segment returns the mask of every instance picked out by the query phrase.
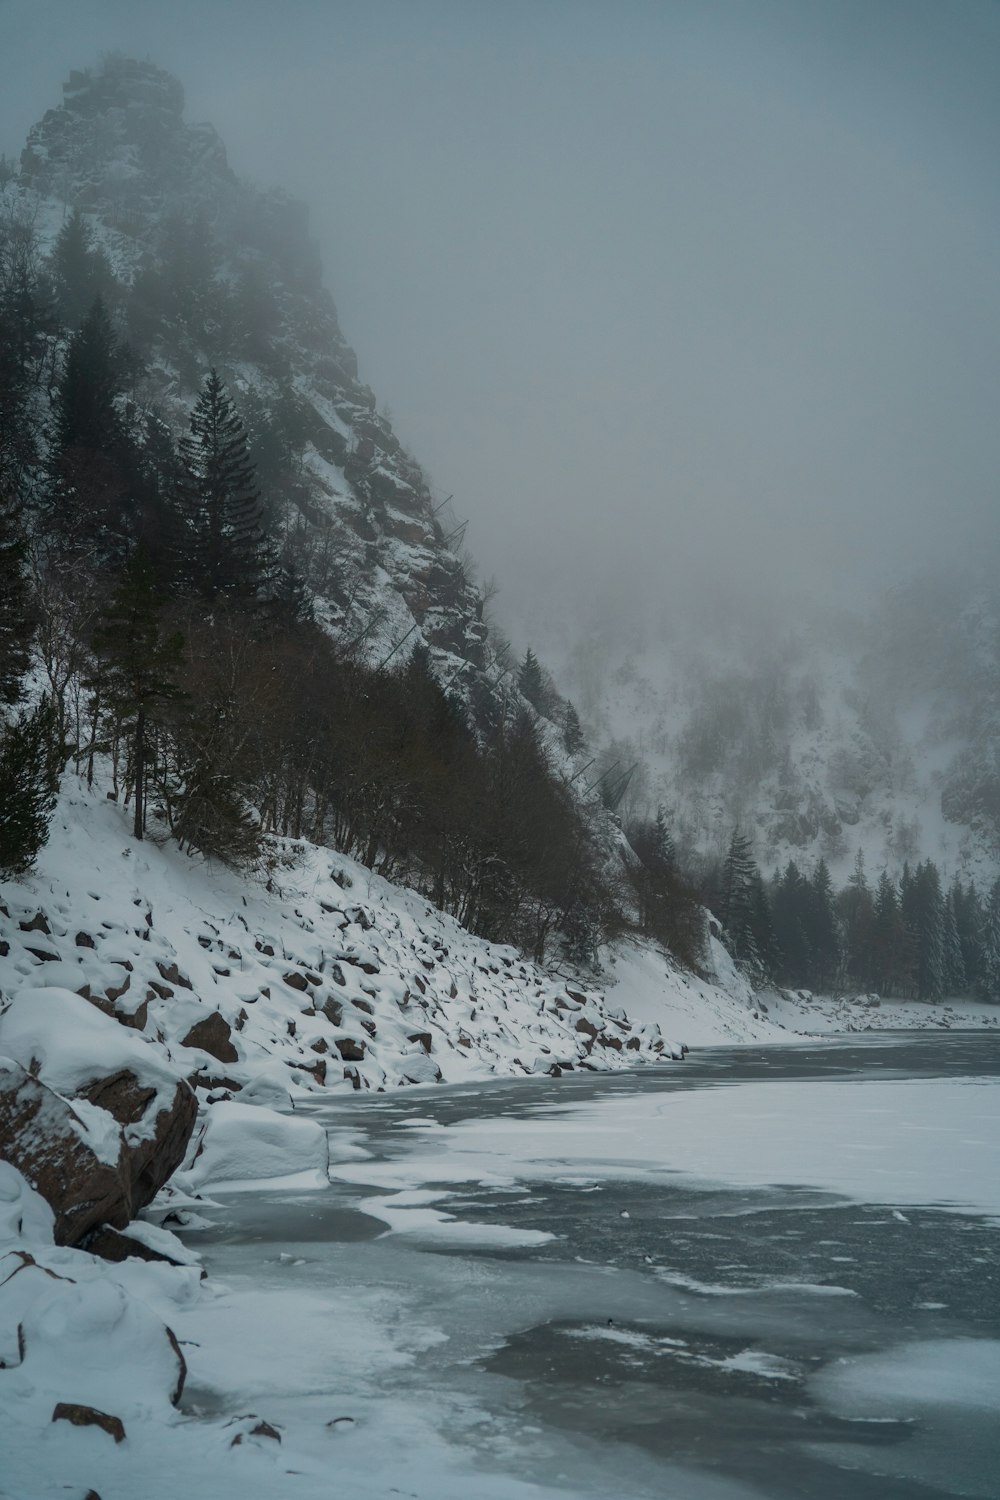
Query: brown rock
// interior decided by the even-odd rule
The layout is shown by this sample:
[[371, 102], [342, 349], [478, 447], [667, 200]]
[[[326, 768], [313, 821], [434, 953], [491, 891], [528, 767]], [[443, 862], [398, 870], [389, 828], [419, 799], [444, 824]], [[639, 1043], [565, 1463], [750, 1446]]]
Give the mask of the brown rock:
[[232, 1033], [229, 1023], [216, 1010], [193, 1025], [182, 1040], [182, 1045], [197, 1048], [208, 1053], [222, 1063], [232, 1063], [238, 1061], [238, 1053], [231, 1039]]
[[409, 1035], [407, 1040], [412, 1043], [419, 1043], [427, 1054], [431, 1053], [433, 1039], [431, 1033], [424, 1031], [420, 1031]]
[[599, 1033], [598, 1028], [594, 1023], [583, 1017], [576, 1022], [575, 1031], [588, 1035], [592, 1041], [597, 1039]]
[[181, 1163], [193, 1132], [197, 1113], [196, 1097], [186, 1080], [178, 1080], [169, 1103], [151, 1116], [157, 1097], [156, 1089], [143, 1083], [131, 1071], [123, 1070], [106, 1078], [95, 1080], [81, 1095], [106, 1110], [123, 1126], [146, 1124], [151, 1127], [140, 1140], [135, 1132], [127, 1132], [122, 1163], [131, 1194], [130, 1217], [149, 1202]]
[[189, 979], [181, 974], [176, 963], [165, 964], [157, 962], [157, 969], [166, 984], [191, 990], [193, 987]]
[[341, 1027], [343, 1016], [343, 1005], [331, 998], [327, 998], [323, 1003], [321, 1008], [323, 1013], [334, 1027]]
[[116, 1001], [129, 990], [131, 982], [130, 974], [126, 973], [123, 983], [119, 986], [109, 986], [105, 992], [106, 997], [112, 1004]]
[[75, 945], [78, 947], [95, 948], [95, 939], [88, 933], [80, 930], [75, 937]]
[[22, 932], [40, 932], [46, 935], [51, 935], [51, 930], [43, 913], [40, 911], [29, 921], [23, 921], [18, 924]]
[[[247, 1436], [265, 1437], [280, 1443], [281, 1439], [279, 1432], [269, 1423], [261, 1419], [248, 1431]], [[233, 1438], [230, 1446], [237, 1446], [243, 1442], [244, 1434], [239, 1432]]]
[[120, 1159], [115, 1165], [102, 1162], [81, 1136], [82, 1125], [72, 1106], [13, 1061], [5, 1060], [0, 1066], [0, 1159], [10, 1162], [49, 1203], [55, 1214], [54, 1234], [57, 1244], [74, 1245], [101, 1222], [123, 1229], [132, 1215], [128, 1178]]
[[295, 971], [289, 971], [283, 975], [283, 982], [290, 987], [298, 991], [303, 992], [307, 990], [308, 986], [306, 978], [301, 972]]
[[53, 1423], [60, 1420], [65, 1420], [78, 1427], [89, 1426], [98, 1426], [115, 1440], [116, 1444], [123, 1442], [126, 1436], [123, 1424], [117, 1416], [105, 1413], [91, 1407], [76, 1403], [58, 1402], [55, 1407], [51, 1419]]
[[336, 1040], [335, 1044], [343, 1061], [357, 1062], [363, 1060], [366, 1053], [366, 1042], [351, 1038], [342, 1038]]

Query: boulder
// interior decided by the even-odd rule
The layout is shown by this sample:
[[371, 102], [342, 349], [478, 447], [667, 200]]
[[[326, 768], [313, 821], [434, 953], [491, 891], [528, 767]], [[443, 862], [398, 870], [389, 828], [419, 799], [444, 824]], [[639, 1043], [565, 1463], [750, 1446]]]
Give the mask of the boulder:
[[65, 1420], [76, 1426], [97, 1426], [113, 1438], [116, 1444], [123, 1442], [126, 1434], [122, 1421], [118, 1417], [79, 1403], [65, 1402], [58, 1402], [53, 1411], [51, 1422]]
[[[123, 1179], [126, 1212], [103, 1216], [117, 1228], [148, 1203], [184, 1158], [195, 1124], [197, 1105], [194, 1092], [152, 1045], [134, 1031], [126, 1029], [71, 991], [55, 987], [20, 991], [0, 1015], [0, 1053], [12, 1058], [29, 1074], [70, 1104], [70, 1118], [59, 1133], [64, 1136], [74, 1117], [85, 1123], [85, 1139], [103, 1163]], [[21, 1150], [29, 1148], [33, 1135], [24, 1136], [24, 1125], [18, 1131]], [[87, 1229], [99, 1220], [89, 1218]]]
[[129, 1070], [123, 1070], [109, 1077], [96, 1080], [81, 1091], [81, 1096], [107, 1112], [121, 1125], [124, 1147], [122, 1165], [127, 1175], [132, 1215], [148, 1204], [184, 1159], [196, 1123], [197, 1099], [187, 1080], [177, 1079], [171, 1097], [164, 1101], [162, 1091], [152, 1089]]
[[335, 1044], [342, 1060], [352, 1062], [363, 1061], [366, 1053], [366, 1042], [353, 1038], [337, 1038]]
[[131, 1217], [132, 1202], [128, 1177], [122, 1166], [122, 1144], [117, 1127], [101, 1131], [101, 1121], [85, 1110], [80, 1112], [14, 1061], [0, 1058], [0, 1158], [14, 1166], [51, 1207], [55, 1218], [53, 1234], [57, 1244], [74, 1245], [101, 1222], [123, 1229]]
[[220, 1062], [231, 1063], [238, 1061], [238, 1053], [232, 1041], [231, 1027], [219, 1012], [215, 1011], [194, 1024], [182, 1039], [182, 1045], [197, 1048], [206, 1052]]

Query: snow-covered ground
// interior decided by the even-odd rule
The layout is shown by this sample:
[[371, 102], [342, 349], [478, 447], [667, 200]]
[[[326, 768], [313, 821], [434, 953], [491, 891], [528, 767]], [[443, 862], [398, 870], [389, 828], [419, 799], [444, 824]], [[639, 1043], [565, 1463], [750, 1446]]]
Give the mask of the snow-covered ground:
[[[848, 1458], [858, 1496], [876, 1495], [879, 1476], [988, 1500], [995, 1471], [1000, 1358], [977, 1224], [1000, 1211], [996, 1040], [963, 1038], [942, 1077], [880, 1078], [877, 1067], [903, 1070], [908, 1042], [870, 1038], [766, 1054], [799, 1074], [762, 1083], [748, 1076], [733, 1048], [719, 1074], [643, 1070], [604, 1078], [496, 1080], [417, 1094], [346, 1096], [312, 1114], [330, 1126], [333, 1186], [255, 1191], [215, 1198], [211, 1170], [187, 1210], [176, 1193], [166, 1201], [212, 1272], [204, 1283], [193, 1266], [108, 1265], [46, 1244], [46, 1210], [8, 1174], [0, 1176], [0, 1201], [14, 1244], [76, 1287], [5, 1257], [0, 1307], [25, 1330], [20, 1364], [16, 1338], [0, 1351], [0, 1414], [7, 1437], [0, 1493], [22, 1500], [95, 1491], [105, 1500], [248, 1497], [409, 1496], [416, 1500], [661, 1500], [757, 1500], [806, 1493], [829, 1495]], [[122, 1417], [126, 1439], [48, 1419], [54, 1400], [78, 1398]], [[976, 1332], [952, 1301], [956, 1253], [964, 1255], [986, 1319]], [[187, 1362], [187, 1389], [179, 1411], [166, 1400], [174, 1369], [159, 1324], [169, 1322]], [[905, 1300], [906, 1317], [887, 1319], [865, 1291], [871, 1278]], [[68, 1312], [87, 1315], [83, 1336], [67, 1340]], [[101, 1357], [87, 1365], [87, 1339], [100, 1339]], [[742, 1473], [738, 1455], [753, 1450], [755, 1466]], [[891, 1444], [872, 1439], [876, 1418]], [[922, 1066], [938, 1042], [924, 1040]], [[761, 1067], [760, 1048], [742, 1054]]]
[[[244, 877], [181, 854], [173, 845], [138, 844], [130, 837], [124, 810], [67, 776], [50, 837], [30, 878], [5, 883], [0, 918], [0, 996], [8, 999], [38, 988], [88, 994], [212, 1094], [251, 1088], [255, 1101], [270, 1104], [332, 1089], [367, 1089], [512, 1073], [544, 1072], [581, 1065], [612, 1069], [681, 1053], [651, 1022], [631, 1025], [615, 1004], [610, 1011], [593, 987], [550, 976], [509, 948], [475, 938], [417, 894], [390, 884], [348, 858], [303, 842], [283, 846], [290, 863], [272, 872], [269, 882]], [[191, 1029], [217, 1015], [215, 1040]], [[677, 973], [664, 967], [664, 984], [681, 983]]]
[[658, 1024], [665, 1033], [692, 1047], [758, 1042], [789, 1043], [819, 1035], [908, 1030], [996, 1029], [1000, 1024], [1000, 1007], [961, 997], [935, 1004], [911, 1000], [885, 1000], [873, 995], [822, 996], [803, 991], [765, 991], [755, 995], [735, 967], [725, 949], [713, 939], [710, 952], [715, 971], [714, 984], [674, 968], [653, 945], [629, 944], [605, 956], [605, 993], [608, 1003], [623, 1007], [634, 1021]]

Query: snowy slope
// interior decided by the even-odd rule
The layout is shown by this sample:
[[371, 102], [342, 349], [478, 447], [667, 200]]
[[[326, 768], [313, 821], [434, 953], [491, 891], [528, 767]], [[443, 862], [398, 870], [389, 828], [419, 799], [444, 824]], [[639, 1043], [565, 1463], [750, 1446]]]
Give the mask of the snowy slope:
[[[205, 1090], [235, 1091], [268, 1078], [280, 1090], [375, 1088], [517, 1072], [555, 1072], [566, 1067], [614, 1068], [680, 1054], [654, 1024], [633, 1026], [617, 1005], [609, 1009], [595, 992], [544, 974], [513, 951], [475, 938], [414, 893], [397, 888], [347, 858], [305, 843], [283, 846], [291, 866], [273, 871], [269, 881], [247, 879], [152, 843], [135, 844], [121, 808], [69, 777], [35, 874], [5, 885], [0, 920], [0, 996], [53, 987], [85, 995], [143, 1035]], [[222, 1018], [215, 1056], [187, 1039], [196, 1024], [215, 1014]]]

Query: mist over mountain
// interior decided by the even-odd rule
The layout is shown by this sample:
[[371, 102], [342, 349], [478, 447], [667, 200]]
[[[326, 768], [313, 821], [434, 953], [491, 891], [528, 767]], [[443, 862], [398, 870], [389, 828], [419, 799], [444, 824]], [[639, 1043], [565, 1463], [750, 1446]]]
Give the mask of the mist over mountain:
[[[260, 495], [259, 525], [287, 607], [298, 598], [347, 656], [370, 672], [417, 663], [486, 744], [515, 704], [531, 713], [543, 755], [596, 829], [610, 809], [639, 844], [658, 813], [668, 821], [683, 869], [710, 903], [733, 828], [742, 829], [762, 870], [823, 860], [843, 882], [860, 854], [872, 874], [931, 858], [945, 877], [992, 883], [1000, 842], [995, 745], [996, 607], [987, 551], [975, 572], [944, 568], [905, 580], [914, 552], [902, 528], [889, 549], [877, 523], [866, 535], [848, 513], [827, 516], [857, 554], [881, 551], [885, 576], [900, 579], [874, 604], [846, 551], [829, 550], [823, 582], [786, 556], [773, 576], [703, 514], [696, 527], [678, 503], [678, 467], [663, 466], [666, 532], [643, 538], [641, 520], [610, 493], [567, 518], [557, 495], [527, 523], [516, 519], [523, 492], [511, 489], [509, 535], [525, 555], [492, 605], [464, 543], [468, 516], [451, 492], [443, 495], [400, 441], [341, 331], [304, 206], [281, 189], [254, 187], [231, 169], [227, 149], [213, 126], [188, 123], [181, 84], [157, 67], [110, 53], [96, 69], [71, 71], [62, 102], [31, 129], [17, 169], [5, 169], [8, 238], [43, 256], [56, 316], [78, 339], [93, 296], [104, 299], [119, 352], [116, 456], [123, 497], [138, 463], [147, 493], [138, 513], [100, 520], [120, 533], [102, 563], [126, 556], [137, 538], [169, 560], [185, 523], [185, 480], [173, 481], [169, 433], [182, 440], [203, 379], [213, 369], [246, 434], [247, 484]], [[50, 431], [33, 455], [42, 516], [54, 501]], [[560, 546], [531, 602], [515, 607], [555, 525]], [[365, 832], [340, 830], [374, 859], [388, 825], [379, 816]], [[502, 626], [542, 658], [531, 674], [506, 645]], [[594, 534], [615, 524], [622, 544], [594, 561]], [[193, 560], [161, 564], [184, 593]], [[746, 507], [762, 541], [775, 517]], [[628, 589], [618, 571], [635, 547], [638, 553]], [[817, 506], [801, 502], [800, 530], [806, 535]], [[608, 424], [609, 451], [624, 454], [620, 433]], [[285, 811], [278, 820], [286, 832], [306, 825]], [[531, 452], [517, 444], [526, 476], [534, 472]], [[599, 834], [607, 861], [617, 834]], [[970, 536], [953, 523], [958, 553]], [[65, 412], [67, 373], [54, 410]]]

